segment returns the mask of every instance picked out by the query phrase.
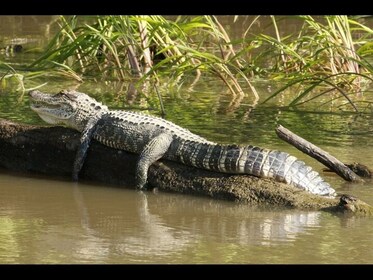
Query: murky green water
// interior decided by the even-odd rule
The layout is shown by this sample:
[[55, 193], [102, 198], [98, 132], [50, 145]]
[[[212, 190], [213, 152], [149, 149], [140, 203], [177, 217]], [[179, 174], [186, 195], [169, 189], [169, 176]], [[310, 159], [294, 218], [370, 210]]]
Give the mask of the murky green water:
[[[0, 263], [373, 263], [373, 218], [351, 217], [321, 212], [262, 208], [186, 195], [163, 193], [140, 193], [135, 190], [85, 182], [73, 183], [68, 180], [32, 174], [18, 174], [0, 168]], [[254, 106], [250, 95], [241, 99], [233, 98], [222, 90], [222, 85], [216, 81], [206, 80], [189, 90], [186, 86], [173, 92], [161, 89], [168, 119], [214, 141], [229, 143], [253, 144], [285, 151], [291, 153], [305, 161], [319, 172], [323, 169], [321, 165], [277, 138], [273, 128], [280, 123], [346, 162], [358, 161], [373, 167], [373, 114], [338, 114], [312, 113], [313, 108], [296, 111], [281, 109], [270, 104]], [[76, 88], [81, 91], [88, 93], [114, 108], [154, 108], [153, 113], [157, 113], [157, 99], [127, 94], [129, 83], [100, 83], [87, 81]], [[27, 123], [42, 124], [42, 121], [28, 108], [28, 97], [11, 91], [0, 93], [0, 117]], [[369, 180], [360, 184], [348, 184], [335, 175], [323, 174], [325, 178], [337, 191], [354, 195], [373, 205], [373, 182]], [[72, 82], [49, 80], [43, 91], [55, 91], [76, 86]], [[254, 83], [263, 97], [269, 94], [274, 85], [268, 82], [259, 82]], [[21, 36], [15, 31], [10, 36]], [[369, 91], [364, 98], [371, 98]], [[34, 38], [38, 36], [30, 31]]]

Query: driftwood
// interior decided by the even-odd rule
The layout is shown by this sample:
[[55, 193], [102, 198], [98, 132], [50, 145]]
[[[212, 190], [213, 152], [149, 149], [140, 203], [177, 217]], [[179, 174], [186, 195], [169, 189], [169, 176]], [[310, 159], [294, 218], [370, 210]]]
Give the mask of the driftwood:
[[343, 178], [348, 181], [353, 181], [358, 182], [363, 180], [347, 166], [336, 158], [325, 151], [304, 139], [282, 126], [280, 125], [276, 128], [276, 132], [279, 138], [280, 138], [294, 146], [301, 151], [314, 158], [326, 166], [330, 169], [334, 171]]
[[373, 171], [368, 167], [367, 166], [357, 162], [354, 162], [350, 164], [346, 163], [345, 165], [358, 175], [361, 177], [366, 178], [373, 178]]
[[[343, 196], [333, 199], [321, 197], [269, 179], [263, 179], [247, 175], [231, 175], [207, 171], [163, 160], [151, 166], [149, 170], [148, 179], [150, 185], [160, 190], [209, 196], [213, 198], [244, 202], [252, 204], [261, 204], [290, 207], [294, 208], [323, 210], [336, 212], [341, 211], [352, 212], [365, 215], [373, 213], [372, 207], [358, 199], [350, 196]], [[72, 166], [79, 143], [79, 132], [63, 127], [54, 127], [34, 126], [16, 123], [0, 119], [0, 166], [7, 169], [25, 172], [36, 172], [54, 176], [66, 176], [71, 177]], [[86, 160], [80, 174], [80, 180], [100, 181], [105, 183], [134, 188], [135, 167], [138, 156], [134, 154], [104, 146], [96, 141], [92, 141]]]

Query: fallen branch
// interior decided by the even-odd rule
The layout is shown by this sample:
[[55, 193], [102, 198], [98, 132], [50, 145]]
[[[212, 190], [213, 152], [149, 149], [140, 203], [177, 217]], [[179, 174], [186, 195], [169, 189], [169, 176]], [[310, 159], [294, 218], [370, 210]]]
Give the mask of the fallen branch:
[[[331, 199], [315, 195], [295, 188], [291, 186], [268, 179], [263, 179], [245, 175], [231, 175], [207, 171], [168, 161], [160, 161], [150, 167], [148, 176], [149, 184], [160, 190], [208, 196], [212, 198], [243, 202], [253, 204], [263, 204], [304, 209], [312, 209], [330, 211], [347, 211], [365, 215], [373, 213], [372, 207], [358, 199], [347, 196]], [[50, 176], [71, 176], [72, 168], [80, 136], [78, 132], [64, 127], [49, 127], [25, 125], [0, 119], [0, 166], [8, 169], [25, 172], [36, 172], [46, 174]], [[124, 151], [113, 149], [93, 141], [89, 149], [87, 157], [80, 175], [80, 180], [90, 180], [134, 188], [135, 168], [138, 156]]]
[[[352, 162], [354, 163], [345, 163], [346, 166], [354, 172], [354, 173], [363, 178], [369, 178], [369, 179], [373, 178], [373, 170], [368, 167], [367, 166], [357, 162]], [[335, 173], [336, 172], [328, 168], [323, 168], [323, 172], [331, 172]]]
[[325, 151], [304, 139], [300, 137], [284, 127], [280, 125], [276, 128], [276, 132], [278, 137], [294, 146], [301, 151], [314, 158], [329, 168], [334, 171], [343, 178], [348, 181], [353, 181], [357, 182], [364, 181], [343, 163], [336, 158]]
[[368, 167], [360, 163], [355, 162], [350, 164], [345, 164], [345, 165], [358, 175], [361, 177], [366, 178], [372, 178], [373, 176], [373, 171]]

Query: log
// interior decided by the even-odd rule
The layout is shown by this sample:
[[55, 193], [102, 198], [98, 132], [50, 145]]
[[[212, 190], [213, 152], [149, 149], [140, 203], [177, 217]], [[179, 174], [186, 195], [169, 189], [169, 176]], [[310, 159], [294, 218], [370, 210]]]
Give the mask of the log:
[[[207, 196], [213, 198], [242, 202], [257, 205], [283, 206], [292, 208], [320, 210], [336, 212], [345, 211], [363, 215], [371, 215], [373, 208], [359, 199], [346, 196], [332, 199], [318, 196], [270, 179], [263, 179], [248, 175], [233, 175], [203, 170], [173, 162], [162, 160], [152, 165], [149, 170], [148, 177], [149, 184], [161, 191], [166, 191]], [[35, 172], [53, 176], [71, 177], [73, 163], [79, 143], [80, 134], [72, 129], [56, 126], [51, 127], [27, 125], [0, 119], [0, 166], [10, 170], [22, 172]], [[128, 188], [135, 188], [134, 175], [138, 156], [128, 152], [107, 147], [93, 140], [86, 159], [80, 174], [80, 180], [97, 181]]]
[[314, 158], [323, 164], [327, 167], [335, 172], [343, 178], [348, 181], [360, 182], [364, 180], [362, 179], [343, 163], [336, 158], [325, 151], [306, 140], [295, 134], [283, 126], [279, 125], [276, 130], [278, 137], [294, 146], [299, 150]]
[[348, 164], [349, 163], [345, 164], [345, 165], [359, 176], [365, 178], [373, 178], [373, 170], [367, 166], [357, 162], [355, 162]]
[[[370, 179], [373, 178], [373, 170], [367, 166], [363, 164], [356, 162], [352, 162], [354, 163], [343, 163], [356, 174], [362, 178], [366, 178]], [[326, 167], [321, 170], [324, 172], [330, 172], [334, 173], [336, 172]]]

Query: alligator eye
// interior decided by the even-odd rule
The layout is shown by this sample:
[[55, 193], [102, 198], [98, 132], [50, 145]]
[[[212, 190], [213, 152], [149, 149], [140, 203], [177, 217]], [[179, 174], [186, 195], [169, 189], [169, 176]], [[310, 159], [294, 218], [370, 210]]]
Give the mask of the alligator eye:
[[62, 93], [64, 97], [65, 97], [70, 100], [73, 101], [77, 98], [76, 97], [75, 95], [65, 91], [65, 92]]
[[66, 95], [66, 93], [67, 93], [69, 92], [65, 90], [61, 90], [60, 92], [55, 95], [58, 96], [62, 97]]

